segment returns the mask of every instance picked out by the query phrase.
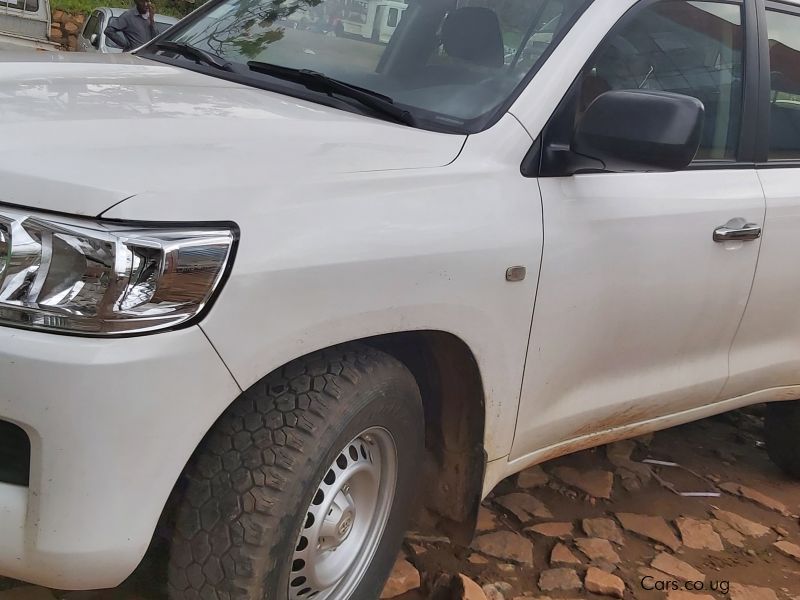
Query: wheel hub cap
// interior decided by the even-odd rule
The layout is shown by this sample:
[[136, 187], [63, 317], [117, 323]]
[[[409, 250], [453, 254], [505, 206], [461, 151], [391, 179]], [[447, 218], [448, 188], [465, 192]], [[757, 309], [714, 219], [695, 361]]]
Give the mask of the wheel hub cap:
[[306, 516], [292, 559], [292, 567], [289, 579], [289, 600], [300, 600], [309, 598], [337, 600], [349, 598], [364, 576], [375, 554], [390, 514], [396, 485], [397, 456], [394, 441], [389, 432], [381, 428], [374, 428], [364, 432], [347, 444], [329, 468], [306, 511]]
[[337, 530], [339, 534], [340, 538], [340, 543], [346, 539], [349, 534], [351, 530], [352, 525], [354, 516], [348, 512], [343, 518], [339, 524]]

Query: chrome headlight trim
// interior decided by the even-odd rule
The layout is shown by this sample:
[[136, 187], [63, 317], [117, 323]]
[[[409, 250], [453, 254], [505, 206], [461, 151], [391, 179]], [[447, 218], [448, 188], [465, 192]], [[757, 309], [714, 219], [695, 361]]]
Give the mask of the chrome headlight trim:
[[202, 319], [218, 295], [227, 278], [234, 259], [239, 236], [238, 226], [231, 223], [170, 223], [128, 222], [67, 217], [0, 205], [0, 325], [84, 337], [129, 337], [190, 326]]

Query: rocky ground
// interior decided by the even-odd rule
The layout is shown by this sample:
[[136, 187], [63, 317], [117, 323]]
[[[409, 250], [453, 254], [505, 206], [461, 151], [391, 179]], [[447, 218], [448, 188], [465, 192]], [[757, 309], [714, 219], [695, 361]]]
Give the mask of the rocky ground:
[[[790, 480], [771, 464], [764, 449], [759, 409], [739, 412], [548, 462], [501, 483], [483, 505], [477, 537], [470, 548], [454, 547], [445, 540], [410, 535], [383, 597], [401, 600], [489, 600], [606, 598], [688, 600], [800, 600], [800, 482]], [[119, 589], [100, 592], [61, 592], [28, 586], [0, 579], [0, 600], [155, 600], [164, 598], [157, 567], [164, 559], [156, 553]]]

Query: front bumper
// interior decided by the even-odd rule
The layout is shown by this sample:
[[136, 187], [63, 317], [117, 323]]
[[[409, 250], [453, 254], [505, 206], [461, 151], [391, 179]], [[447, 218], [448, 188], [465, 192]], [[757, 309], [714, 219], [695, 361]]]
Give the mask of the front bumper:
[[126, 578], [141, 561], [172, 488], [199, 441], [241, 391], [199, 327], [144, 337], [109, 340], [74, 338], [0, 327], [0, 418], [23, 427], [32, 442], [29, 488], [0, 483], [0, 575], [59, 589], [85, 589], [113, 587]]

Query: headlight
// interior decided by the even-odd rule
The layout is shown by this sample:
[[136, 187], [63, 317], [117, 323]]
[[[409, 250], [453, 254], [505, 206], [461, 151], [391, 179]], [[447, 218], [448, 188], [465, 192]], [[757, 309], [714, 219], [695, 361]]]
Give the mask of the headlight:
[[0, 324], [48, 331], [100, 336], [139, 334], [183, 324], [197, 316], [215, 295], [230, 260], [236, 235], [231, 227], [138, 227], [55, 217], [36, 216], [12, 209], [0, 208]]

